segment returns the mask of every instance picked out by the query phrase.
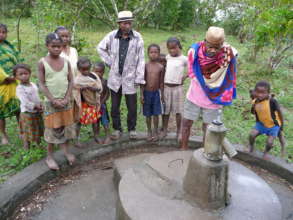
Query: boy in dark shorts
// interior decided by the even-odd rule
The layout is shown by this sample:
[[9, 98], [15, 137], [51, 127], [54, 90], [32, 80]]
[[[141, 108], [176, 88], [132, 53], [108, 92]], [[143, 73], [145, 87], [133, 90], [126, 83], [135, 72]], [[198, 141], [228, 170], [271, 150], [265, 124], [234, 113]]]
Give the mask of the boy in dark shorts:
[[[141, 101], [143, 105], [143, 115], [146, 116], [146, 121], [148, 132], [147, 130], [148, 135], [147, 140], [150, 141], [157, 141], [159, 136], [158, 127], [158, 116], [162, 114], [161, 99], [163, 91], [164, 71], [164, 67], [158, 61], [160, 54], [160, 47], [156, 44], [152, 44], [148, 47], [148, 51], [149, 61], [145, 67], [145, 78], [146, 84], [141, 87]], [[153, 122], [154, 129], [152, 131], [152, 118]]]
[[256, 119], [256, 125], [252, 130], [249, 137], [249, 151], [252, 152], [254, 151], [254, 144], [256, 137], [262, 134], [267, 135], [267, 140], [265, 149], [263, 157], [264, 159], [268, 159], [268, 152], [272, 149], [275, 138], [281, 135], [282, 139], [281, 143], [282, 151], [282, 156], [284, 153], [284, 148], [285, 142], [281, 132], [283, 125], [283, 116], [280, 107], [278, 103], [270, 94], [270, 84], [265, 81], [259, 81], [256, 85], [254, 90], [251, 94], [254, 98], [252, 107], [251, 112], [255, 115]]
[[110, 136], [109, 121], [110, 123], [106, 102], [108, 99], [110, 94], [109, 89], [107, 86], [107, 80], [104, 78], [103, 78], [105, 70], [105, 66], [103, 62], [98, 62], [94, 64], [93, 68], [93, 72], [97, 74], [99, 77], [102, 83], [103, 89], [100, 99], [101, 107], [101, 117], [99, 121], [99, 126], [98, 126], [100, 129], [100, 122], [104, 128], [105, 132], [105, 139], [102, 141], [101, 139], [100, 142], [102, 144], [109, 144], [111, 141]]

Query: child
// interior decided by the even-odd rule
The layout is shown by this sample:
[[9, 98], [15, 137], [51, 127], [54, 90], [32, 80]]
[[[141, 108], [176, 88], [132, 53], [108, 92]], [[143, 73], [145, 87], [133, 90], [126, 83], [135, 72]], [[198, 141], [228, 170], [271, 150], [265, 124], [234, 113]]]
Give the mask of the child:
[[166, 55], [164, 54], [160, 54], [158, 61], [161, 65], [163, 65], [164, 68], [166, 68], [167, 61], [166, 60]]
[[[146, 118], [146, 122], [148, 131], [148, 135], [147, 140], [150, 141], [158, 141], [158, 115], [162, 114], [161, 104], [161, 100], [160, 89], [162, 93], [163, 91], [164, 68], [158, 61], [160, 54], [160, 47], [156, 44], [152, 44], [148, 47], [148, 51], [149, 61], [145, 67], [145, 78], [146, 84], [141, 87], [141, 101], [143, 105], [143, 113]], [[153, 119], [154, 130], [152, 132], [152, 120]]]
[[[160, 56], [158, 60], [158, 61], [162, 66], [163, 64], [164, 69], [164, 73], [163, 73], [165, 76], [166, 62], [167, 62], [166, 59], [166, 55], [164, 54], [160, 54]], [[162, 113], [161, 117], [162, 125], [163, 125], [163, 118], [165, 107], [164, 98], [162, 95], [162, 106], [163, 110], [162, 108]], [[160, 128], [160, 131], [163, 131], [163, 126]]]
[[20, 83], [16, 89], [16, 94], [19, 99], [21, 103], [20, 108], [21, 108], [20, 121], [19, 120], [21, 136], [23, 140], [23, 145], [24, 149], [28, 150], [31, 142], [35, 142], [39, 145], [41, 141], [41, 137], [43, 136], [43, 122], [42, 115], [43, 107], [42, 107], [38, 93], [38, 88], [34, 83], [30, 82], [31, 70], [29, 66], [25, 64], [16, 64], [13, 69], [13, 73], [16, 79], [20, 81]]
[[[73, 92], [74, 99], [79, 109], [79, 122], [77, 125], [77, 138], [79, 139], [80, 130], [81, 124], [86, 125], [92, 124], [92, 127], [95, 141], [98, 143], [100, 142], [98, 138], [98, 120], [100, 117], [100, 95], [102, 91], [102, 85], [100, 79], [96, 74], [91, 72], [91, 63], [89, 59], [85, 58], [80, 58], [77, 63], [77, 67], [80, 73], [74, 80], [74, 94]], [[80, 146], [79, 141], [78, 141], [77, 145]]]
[[[281, 157], [284, 158], [285, 154], [285, 145], [286, 143], [282, 128], [283, 127], [282, 125], [280, 131], [279, 129], [278, 137], [281, 147]], [[250, 97], [252, 100], [252, 104], [256, 103], [255, 102], [256, 97], [256, 93], [255, 90], [250, 90], [249, 89]], [[270, 96], [271, 98], [275, 98], [273, 97], [276, 95], [272, 94]], [[249, 149], [250, 152], [254, 151], [252, 150], [254, 149]]]
[[93, 72], [97, 74], [99, 77], [101, 81], [103, 89], [100, 100], [101, 106], [101, 117], [98, 123], [98, 130], [100, 126], [100, 121], [105, 131], [105, 137], [104, 141], [101, 141], [102, 144], [109, 144], [111, 139], [110, 139], [109, 116], [107, 108], [106, 101], [108, 100], [110, 93], [109, 89], [107, 86], [107, 80], [104, 78], [103, 78], [105, 70], [105, 64], [102, 62], [97, 62], [93, 67]]
[[184, 98], [183, 83], [187, 76], [188, 75], [183, 75], [184, 71], [187, 66], [187, 57], [182, 55], [181, 52], [182, 47], [179, 40], [174, 37], [170, 37], [167, 42], [167, 46], [169, 54], [166, 57], [167, 62], [166, 66], [166, 70], [164, 80], [164, 100], [165, 106], [163, 118], [163, 129], [162, 133], [161, 138], [164, 138], [167, 134], [168, 124], [170, 113], [176, 114], [177, 138], [179, 137], [180, 128], [181, 124], [181, 115], [183, 106]]
[[63, 40], [55, 33], [49, 33], [46, 38], [46, 46], [48, 50], [48, 55], [40, 59], [38, 66], [39, 72], [38, 76], [39, 80], [40, 88], [45, 97], [44, 108], [44, 119], [45, 129], [44, 136], [45, 140], [48, 144], [47, 151], [47, 157], [46, 162], [49, 168], [57, 171], [59, 168], [53, 157], [53, 148], [54, 144], [60, 145], [70, 165], [74, 164], [75, 156], [68, 151], [69, 141], [76, 137], [75, 121], [73, 107], [72, 98], [71, 100], [72, 94], [73, 80], [70, 63], [60, 56], [63, 46]]
[[55, 32], [62, 40], [64, 44], [63, 45], [62, 51], [60, 55], [62, 57], [68, 60], [70, 63], [72, 69], [72, 73], [74, 77], [76, 77], [78, 73], [77, 69], [78, 53], [76, 49], [76, 48], [70, 46], [71, 44], [71, 34], [69, 30], [63, 26], [60, 26], [56, 28]]
[[[283, 116], [279, 105], [277, 101], [272, 97], [270, 97], [270, 84], [265, 81], [259, 81], [256, 85], [254, 91], [251, 95], [255, 97], [252, 107], [251, 112], [255, 115], [256, 119], [256, 125], [252, 130], [249, 137], [249, 151], [252, 152], [254, 151], [254, 144], [256, 137], [262, 134], [266, 134], [268, 136], [266, 145], [263, 157], [268, 160], [268, 153], [273, 146], [274, 139], [280, 134], [280, 130], [282, 130], [283, 124]], [[284, 153], [284, 143], [282, 138], [281, 144], [282, 148], [282, 156]]]

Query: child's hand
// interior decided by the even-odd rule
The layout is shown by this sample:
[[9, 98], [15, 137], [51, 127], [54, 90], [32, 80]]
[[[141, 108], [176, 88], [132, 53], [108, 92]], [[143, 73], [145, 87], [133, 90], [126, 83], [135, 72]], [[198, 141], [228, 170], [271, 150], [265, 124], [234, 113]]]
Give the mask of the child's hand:
[[38, 111], [39, 112], [43, 112], [43, 106], [40, 104], [36, 105], [35, 105], [34, 109]]
[[140, 98], [141, 104], [144, 104], [144, 96], [142, 94]]
[[52, 102], [53, 107], [58, 108], [63, 108], [64, 106], [61, 99], [54, 99]]
[[62, 104], [64, 108], [68, 103], [69, 102], [67, 98], [65, 98], [61, 100], [61, 104]]

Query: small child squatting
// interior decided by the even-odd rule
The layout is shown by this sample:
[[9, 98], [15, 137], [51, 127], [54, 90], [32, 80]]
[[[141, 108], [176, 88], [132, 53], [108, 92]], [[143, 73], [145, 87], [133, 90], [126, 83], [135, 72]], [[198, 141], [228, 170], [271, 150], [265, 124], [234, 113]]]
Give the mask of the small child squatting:
[[254, 91], [251, 92], [251, 97], [254, 98], [251, 113], [255, 115], [256, 119], [256, 125], [252, 130], [249, 137], [249, 152], [254, 152], [254, 145], [256, 137], [262, 134], [266, 134], [267, 136], [266, 146], [264, 152], [263, 158], [268, 160], [268, 153], [273, 147], [274, 138], [279, 137], [280, 142], [281, 146], [281, 154], [284, 158], [285, 150], [285, 140], [282, 132], [284, 121], [282, 112], [278, 103], [274, 98], [270, 96], [270, 84], [265, 81], [259, 81], [256, 85]]
[[[160, 48], [157, 44], [152, 44], [148, 47], [148, 51], [149, 61], [145, 67], [145, 78], [146, 84], [141, 86], [141, 102], [143, 105], [143, 114], [146, 118], [147, 130], [148, 135], [147, 140], [150, 141], [158, 141], [159, 137], [158, 124], [159, 120], [158, 116], [162, 114], [161, 99], [163, 99], [163, 91], [164, 71], [164, 67], [158, 61], [160, 54]], [[153, 121], [153, 130], [152, 127], [152, 119]]]
[[21, 103], [20, 108], [21, 106], [20, 121], [19, 119], [20, 131], [21, 137], [23, 141], [23, 145], [24, 149], [28, 150], [32, 142], [36, 142], [38, 146], [41, 142], [41, 138], [43, 135], [44, 130], [42, 114], [43, 110], [40, 99], [38, 93], [38, 88], [34, 83], [30, 82], [31, 70], [29, 66], [25, 64], [16, 64], [13, 69], [13, 73], [16, 79], [20, 81], [20, 83], [16, 89], [16, 94], [19, 99]]

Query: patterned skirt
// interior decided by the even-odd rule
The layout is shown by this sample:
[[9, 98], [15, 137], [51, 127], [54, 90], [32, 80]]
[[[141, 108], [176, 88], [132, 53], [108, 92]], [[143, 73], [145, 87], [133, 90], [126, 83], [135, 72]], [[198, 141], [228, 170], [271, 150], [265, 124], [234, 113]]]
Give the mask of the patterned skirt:
[[80, 119], [80, 123], [85, 125], [97, 123], [101, 115], [101, 112], [95, 107], [97, 106], [93, 106], [86, 104], [88, 103], [82, 102], [82, 111]]
[[35, 113], [25, 112], [20, 114], [20, 132], [24, 141], [40, 143], [41, 141], [41, 137], [43, 136], [44, 132], [44, 128], [42, 114], [40, 113]]

